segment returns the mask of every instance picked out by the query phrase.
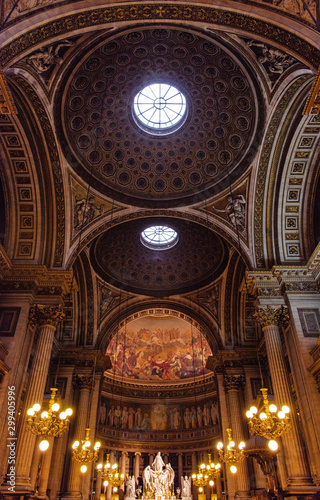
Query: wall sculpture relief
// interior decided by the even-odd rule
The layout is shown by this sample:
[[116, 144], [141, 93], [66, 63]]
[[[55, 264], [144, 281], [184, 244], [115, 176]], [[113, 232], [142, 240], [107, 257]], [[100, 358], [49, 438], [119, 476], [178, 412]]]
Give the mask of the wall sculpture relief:
[[184, 320], [167, 316], [154, 318], [153, 316], [138, 319], [131, 322], [120, 330], [110, 343], [107, 350], [107, 355], [109, 355], [116, 375], [143, 380], [164, 380], [184, 379], [201, 375], [206, 371], [204, 367], [207, 357], [212, 353], [206, 340], [196, 328]]
[[102, 400], [99, 413], [99, 423], [108, 427], [124, 430], [139, 430], [143, 431], [152, 430], [188, 430], [196, 429], [218, 425], [219, 421], [218, 412], [218, 407], [216, 401], [210, 400], [201, 404], [188, 406], [178, 405], [166, 405], [162, 404], [122, 406], [116, 403], [110, 403], [106, 400]]

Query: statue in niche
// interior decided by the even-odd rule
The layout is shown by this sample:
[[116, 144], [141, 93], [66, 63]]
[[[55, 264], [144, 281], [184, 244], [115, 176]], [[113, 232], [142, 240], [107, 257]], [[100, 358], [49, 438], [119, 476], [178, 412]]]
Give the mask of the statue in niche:
[[192, 498], [192, 495], [191, 490], [192, 492], [191, 485], [191, 477], [185, 476], [186, 477], [181, 476], [181, 498], [184, 499], [184, 498], [188, 499]]
[[134, 425], [137, 429], [141, 428], [143, 418], [141, 410], [141, 408], [139, 407], [136, 412], [134, 421]]
[[114, 405], [111, 405], [111, 407], [108, 412], [108, 424], [111, 428], [112, 427], [114, 426], [114, 422], [115, 412]]
[[99, 415], [99, 422], [103, 425], [105, 425], [106, 421], [106, 405], [103, 401], [100, 406]]
[[49, 70], [52, 65], [58, 64], [62, 64], [62, 59], [59, 55], [59, 50], [63, 47], [72, 45], [72, 42], [67, 40], [60, 43], [55, 47], [53, 45], [48, 47], [43, 48], [31, 55], [27, 58], [27, 62], [32, 65], [39, 74]]
[[136, 498], [135, 487], [135, 478], [133, 474], [132, 476], [128, 476], [128, 478], [126, 482], [126, 494], [125, 498]]
[[275, 48], [269, 47], [265, 44], [252, 40], [247, 42], [248, 47], [255, 46], [261, 48], [262, 56], [258, 57], [258, 61], [262, 64], [266, 63], [268, 70], [272, 73], [282, 74], [287, 68], [295, 62], [295, 59], [287, 54], [280, 50]]
[[174, 430], [178, 430], [180, 426], [180, 421], [181, 421], [179, 409], [176, 406], [173, 410], [173, 428]]

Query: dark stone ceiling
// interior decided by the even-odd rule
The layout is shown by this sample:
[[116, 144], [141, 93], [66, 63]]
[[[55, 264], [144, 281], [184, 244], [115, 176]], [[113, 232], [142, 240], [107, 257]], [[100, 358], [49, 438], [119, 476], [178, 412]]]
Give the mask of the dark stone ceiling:
[[[225, 187], [248, 167], [258, 145], [258, 135], [262, 132], [263, 106], [260, 102], [260, 92], [254, 78], [235, 50], [232, 52], [219, 41], [186, 30], [171, 27], [147, 28], [114, 35], [85, 53], [76, 65], [74, 61], [69, 65], [73, 72], [65, 76], [57, 96], [56, 117], [57, 127], [66, 158], [77, 173], [95, 188], [113, 198], [132, 205], [156, 208], [190, 204], [211, 196]], [[170, 83], [184, 93], [187, 99], [188, 113], [187, 119], [180, 129], [166, 136], [153, 135], [142, 130], [135, 123], [132, 116], [132, 104], [134, 96], [147, 85], [153, 83]]]
[[[167, 296], [187, 292], [202, 287], [220, 276], [227, 264], [228, 258], [228, 248], [221, 238], [216, 234], [204, 227], [195, 223], [179, 219], [163, 218], [146, 218], [120, 224], [105, 232], [94, 241], [91, 247], [91, 262], [96, 272], [105, 280], [113, 285], [135, 293], [151, 296]], [[176, 230], [179, 236], [179, 242], [170, 249], [158, 251], [146, 248], [140, 241], [140, 235], [142, 230], [149, 226], [164, 223]]]

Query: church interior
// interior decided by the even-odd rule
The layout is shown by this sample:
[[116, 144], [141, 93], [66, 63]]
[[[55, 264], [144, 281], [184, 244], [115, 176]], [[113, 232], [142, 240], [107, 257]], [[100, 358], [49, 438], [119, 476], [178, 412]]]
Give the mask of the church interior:
[[317, 0], [138, 0], [2, 0], [0, 10], [0, 499], [86, 500], [250, 500], [315, 500], [320, 498], [320, 71], [320, 6]]

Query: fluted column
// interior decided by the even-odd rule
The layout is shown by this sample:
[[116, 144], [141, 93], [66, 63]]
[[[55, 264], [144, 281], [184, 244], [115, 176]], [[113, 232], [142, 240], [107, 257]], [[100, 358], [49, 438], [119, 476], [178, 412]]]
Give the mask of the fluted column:
[[268, 360], [276, 404], [280, 407], [284, 405], [288, 405], [293, 413], [290, 414], [291, 422], [291, 430], [287, 433], [283, 435], [282, 440], [284, 446], [285, 456], [289, 482], [306, 484], [304, 483], [310, 483], [310, 474], [307, 466], [306, 459], [302, 451], [303, 448], [297, 425], [296, 416], [294, 410], [294, 402], [291, 394], [283, 352], [279, 328], [280, 325], [289, 320], [287, 308], [283, 306], [275, 307], [258, 308], [254, 318], [261, 323], [264, 334], [265, 341]]
[[36, 435], [26, 430], [26, 411], [36, 403], [42, 403], [48, 371], [54, 335], [57, 326], [64, 316], [61, 307], [55, 307], [43, 305], [35, 305], [30, 308], [29, 320], [32, 325], [39, 325], [38, 334], [32, 370], [29, 380], [27, 393], [19, 436], [17, 450], [16, 473], [16, 491], [29, 491], [32, 489], [30, 481], [30, 469], [32, 461]]
[[[95, 490], [95, 494], [96, 500], [99, 500], [100, 498], [102, 487], [102, 478], [98, 475], [97, 474]], [[98, 464], [102, 463], [104, 466], [104, 449], [100, 447], [98, 460]]]
[[141, 453], [139, 452], [135, 452], [134, 467], [134, 475], [136, 484], [138, 484], [138, 480], [140, 473], [140, 459]]
[[[106, 497], [107, 495], [107, 500], [111, 500], [112, 496], [112, 486], [110, 484], [107, 486]], [[110, 458], [110, 463], [112, 466], [114, 462], [115, 464], [115, 452], [111, 450], [109, 460]]]
[[[90, 392], [92, 388], [93, 381], [91, 376], [81, 375], [76, 375], [75, 382], [79, 387], [79, 398], [78, 405], [75, 411], [76, 416], [76, 420], [74, 436], [74, 440], [78, 440], [81, 444], [81, 440], [85, 438], [85, 433], [87, 422], [87, 415], [90, 397]], [[65, 497], [78, 499], [82, 496], [81, 489], [81, 480], [80, 463], [71, 460], [68, 482], [67, 487], [67, 492], [62, 496]]]
[[[242, 441], [246, 441], [243, 430], [242, 414], [239, 397], [239, 390], [243, 387], [245, 380], [244, 376], [240, 375], [226, 375], [224, 378], [224, 386], [228, 398], [232, 432], [232, 436], [237, 446]], [[245, 460], [237, 464], [238, 471], [236, 475], [238, 490], [236, 493], [237, 496], [246, 497], [251, 497], [250, 490], [251, 490], [247, 463], [247, 461]]]
[[37, 436], [35, 444], [34, 452], [31, 466], [30, 475], [30, 481], [32, 489], [35, 490], [35, 485], [38, 473], [39, 466], [43, 453], [39, 448], [39, 444], [41, 440], [39, 436]]
[[47, 438], [49, 442], [49, 448], [44, 455], [42, 459], [42, 463], [39, 481], [38, 495], [36, 496], [39, 498], [48, 498], [46, 494], [47, 492], [47, 488], [50, 470], [52, 454], [53, 450], [54, 442], [54, 437], [49, 437]]
[[[121, 460], [121, 466], [120, 473], [125, 475], [123, 476], [125, 477], [126, 475], [126, 465], [127, 457], [128, 453], [126, 451], [122, 451]], [[124, 481], [120, 487], [120, 490], [123, 491], [124, 491], [125, 487], [125, 483]]]
[[[216, 488], [217, 500], [221, 500], [222, 498], [222, 484], [221, 477], [217, 477], [216, 479], [215, 477], [215, 486]], [[214, 454], [214, 463], [215, 463], [219, 462], [218, 453], [215, 449]]]
[[181, 477], [183, 474], [183, 455], [182, 453], [178, 453], [178, 479], [180, 484]]

